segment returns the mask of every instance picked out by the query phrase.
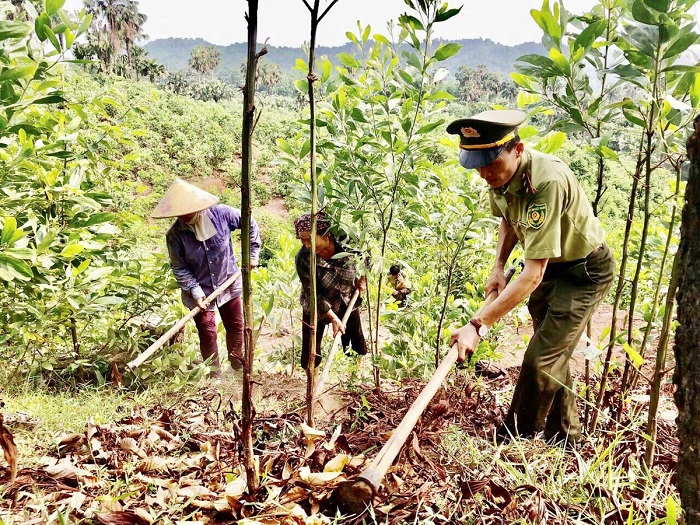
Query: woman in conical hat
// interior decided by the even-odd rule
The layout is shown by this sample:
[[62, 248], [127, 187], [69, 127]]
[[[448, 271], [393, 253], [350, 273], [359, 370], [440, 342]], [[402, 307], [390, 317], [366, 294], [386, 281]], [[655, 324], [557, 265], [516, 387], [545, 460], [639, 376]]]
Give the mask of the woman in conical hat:
[[[197, 327], [202, 355], [205, 360], [210, 359], [216, 376], [220, 376], [214, 303], [218, 308], [226, 333], [226, 340], [229, 360], [233, 369], [240, 370], [243, 360], [243, 335], [242, 290], [241, 279], [237, 280], [208, 306], [204, 308], [204, 299], [239, 270], [233, 251], [231, 233], [242, 226], [241, 210], [222, 204], [218, 204], [219, 198], [177, 177], [151, 215], [155, 218], [177, 218], [166, 234], [166, 239], [172, 270], [181, 289], [182, 302], [191, 309], [198, 305], [202, 310], [194, 319]], [[250, 235], [251, 249], [251, 266], [257, 265], [261, 243], [258, 226], [255, 219], [251, 217]]]

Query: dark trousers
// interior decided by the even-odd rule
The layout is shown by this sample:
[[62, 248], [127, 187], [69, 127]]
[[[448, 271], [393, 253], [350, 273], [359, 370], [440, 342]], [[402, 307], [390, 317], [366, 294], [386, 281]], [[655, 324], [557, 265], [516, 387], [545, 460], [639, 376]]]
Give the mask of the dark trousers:
[[[219, 311], [226, 333], [226, 343], [229, 361], [232, 367], [237, 370], [241, 368], [243, 360], [243, 337], [244, 323], [241, 296], [218, 307]], [[220, 368], [217, 340], [217, 325], [214, 310], [207, 310], [197, 314], [194, 319], [198, 332], [202, 356], [205, 360], [210, 359], [213, 367], [219, 372]]]
[[[341, 341], [344, 351], [348, 353], [348, 345], [355, 352], [360, 355], [365, 355], [367, 352], [367, 345], [363, 333], [359, 309], [354, 309], [349, 316], [346, 325], [345, 332], [341, 337]], [[302, 368], [306, 369], [308, 365], [310, 352], [309, 345], [311, 335], [310, 324], [310, 316], [304, 312], [302, 326], [302, 347], [301, 364]], [[318, 321], [317, 325], [316, 340], [316, 345], [315, 366], [318, 367], [321, 362], [321, 353], [320, 348], [324, 332], [327, 325], [333, 325], [330, 321], [325, 318]], [[341, 320], [345, 314], [347, 307], [344, 303], [336, 314]]]
[[526, 351], [510, 408], [499, 434], [506, 438], [508, 433], [528, 437], [543, 429], [546, 439], [577, 441], [581, 438], [581, 425], [577, 414], [576, 399], [569, 364], [570, 359], [591, 316], [610, 288], [614, 277], [615, 267], [614, 259], [607, 245], [603, 244], [583, 261], [571, 266], [565, 264], [548, 266], [543, 281], [531, 295], [528, 304], [535, 331]]
[[401, 303], [402, 305], [405, 304], [407, 297], [410, 293], [410, 289], [408, 289], [404, 288], [404, 289], [397, 290], [393, 290], [392, 292], [392, 296], [395, 301]]

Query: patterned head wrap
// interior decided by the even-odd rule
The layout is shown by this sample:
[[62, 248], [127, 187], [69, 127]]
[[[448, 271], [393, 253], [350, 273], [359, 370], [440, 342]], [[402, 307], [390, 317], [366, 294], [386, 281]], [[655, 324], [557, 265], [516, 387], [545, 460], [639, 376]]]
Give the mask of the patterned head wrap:
[[[296, 237], [300, 239], [300, 233], [305, 232], [311, 232], [311, 214], [307, 213], [302, 215], [295, 220], [294, 225], [296, 232]], [[316, 219], [317, 233], [322, 235], [328, 231], [331, 224], [330, 220], [323, 211], [321, 211], [316, 213]]]

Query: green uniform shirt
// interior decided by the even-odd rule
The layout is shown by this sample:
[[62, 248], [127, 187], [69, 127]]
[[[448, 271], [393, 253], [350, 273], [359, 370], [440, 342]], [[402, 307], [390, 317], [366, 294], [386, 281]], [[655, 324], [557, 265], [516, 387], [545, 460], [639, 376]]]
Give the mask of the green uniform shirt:
[[524, 249], [524, 258], [529, 259], [550, 259], [550, 263], [566, 262], [584, 258], [605, 240], [606, 234], [593, 212], [585, 192], [568, 166], [557, 157], [536, 151], [524, 150], [518, 170], [507, 186], [496, 189], [490, 189], [489, 194], [492, 213], [503, 218], [511, 225]]

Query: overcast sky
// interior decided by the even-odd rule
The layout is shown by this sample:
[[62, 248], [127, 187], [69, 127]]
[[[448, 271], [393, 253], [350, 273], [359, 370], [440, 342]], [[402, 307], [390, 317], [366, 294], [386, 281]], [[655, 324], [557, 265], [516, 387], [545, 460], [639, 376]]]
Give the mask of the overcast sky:
[[[151, 40], [170, 37], [200, 37], [214, 44], [225, 45], [247, 40], [244, 16], [248, 5], [246, 0], [139, 0], [140, 11], [149, 16], [145, 29]], [[529, 15], [530, 9], [541, 8], [541, 0], [463, 0], [449, 2], [450, 7], [464, 6], [460, 14], [436, 26], [437, 36], [449, 39], [486, 38], [508, 45], [541, 40], [541, 31]], [[371, 25], [373, 33], [386, 33], [386, 23], [410, 9], [402, 0], [339, 0], [319, 26], [318, 45], [336, 45], [346, 43], [346, 31], [357, 32], [357, 21]], [[309, 12], [301, 0], [259, 0], [259, 20], [258, 39], [261, 43], [268, 37], [271, 45], [297, 47], [309, 39]], [[597, 0], [568, 0], [565, 4], [569, 11], [580, 14], [595, 4]], [[67, 0], [64, 8], [70, 10], [82, 8], [82, 0]], [[327, 6], [330, 0], [321, 0], [321, 6]]]

